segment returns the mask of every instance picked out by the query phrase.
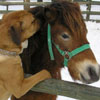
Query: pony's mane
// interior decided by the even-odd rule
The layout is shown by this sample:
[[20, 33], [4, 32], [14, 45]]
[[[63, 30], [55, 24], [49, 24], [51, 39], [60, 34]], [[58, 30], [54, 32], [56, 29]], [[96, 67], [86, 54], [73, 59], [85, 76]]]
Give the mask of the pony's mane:
[[66, 26], [72, 34], [73, 33], [74, 33], [75, 30], [78, 31], [78, 32], [83, 30], [84, 31], [85, 30], [86, 32], [86, 28], [85, 24], [82, 23], [84, 23], [83, 20], [83, 19], [79, 5], [76, 3], [72, 3], [64, 0], [60, 0], [60, 1], [53, 2], [49, 7], [51, 8], [55, 8], [57, 10], [58, 14], [57, 16], [57, 20], [59, 20], [60, 24], [62, 24]]

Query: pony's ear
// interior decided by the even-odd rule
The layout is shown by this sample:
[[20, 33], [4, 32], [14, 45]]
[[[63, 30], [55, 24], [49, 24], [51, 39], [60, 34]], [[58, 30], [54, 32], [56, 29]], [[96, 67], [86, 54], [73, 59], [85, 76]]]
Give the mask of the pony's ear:
[[18, 23], [16, 23], [10, 27], [9, 32], [10, 35], [12, 40], [16, 45], [20, 45], [21, 43], [21, 29], [22, 31], [20, 23], [16, 22]]
[[45, 6], [44, 12], [44, 16], [45, 18], [49, 23], [54, 21], [55, 20], [56, 20], [58, 14], [57, 13], [56, 9], [54, 8], [50, 9], [52, 8], [46, 7]]
[[43, 15], [44, 7], [40, 6], [37, 7], [32, 8], [31, 7], [28, 11], [33, 14], [34, 17], [39, 20], [40, 24], [44, 23], [44, 19], [45, 20]]
[[27, 11], [31, 13], [32, 13], [35, 18], [38, 19], [42, 19], [43, 17], [43, 13], [44, 7], [40, 6], [32, 8], [31, 8]]

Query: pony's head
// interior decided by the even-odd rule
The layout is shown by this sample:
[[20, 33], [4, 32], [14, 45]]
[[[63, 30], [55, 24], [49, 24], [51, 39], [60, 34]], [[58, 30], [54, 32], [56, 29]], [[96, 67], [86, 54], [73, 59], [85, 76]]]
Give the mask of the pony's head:
[[[87, 33], [87, 31], [86, 26], [82, 17], [82, 16], [79, 5], [76, 3], [70, 3], [63, 0], [64, 1], [54, 2], [51, 4], [44, 7], [40, 7], [34, 8], [37, 10], [32, 10], [31, 8], [30, 12], [33, 13], [40, 21], [41, 19], [41, 27], [40, 32], [36, 33], [38, 40], [38, 42], [41, 42], [41, 43], [39, 43], [41, 48], [39, 52], [34, 56], [34, 61], [36, 58], [36, 55], [38, 56], [40, 55], [38, 54], [41, 52], [40, 56], [43, 55], [43, 50], [42, 50], [45, 47], [42, 45], [47, 44], [47, 27], [49, 23], [50, 32], [53, 43], [52, 41], [51, 45], [52, 45], [51, 49], [53, 50], [54, 58], [54, 62], [55, 62], [53, 66], [63, 67], [64, 59], [65, 58], [63, 57], [68, 58], [68, 69], [71, 75], [74, 80], [80, 80], [85, 83], [91, 83], [97, 81], [99, 78], [99, 66], [97, 62], [91, 49], [92, 48], [86, 47], [85, 48], [85, 49], [80, 52], [79, 52], [69, 59], [69, 55], [65, 54], [65, 56], [63, 56], [60, 54], [58, 49], [57, 48], [58, 46], [61, 51], [71, 52], [76, 49], [79, 48], [79, 49], [83, 49], [82, 45], [83, 47], [86, 43], [88, 45], [89, 43], [86, 37]], [[43, 58], [39, 61], [43, 60], [45, 63], [50, 63], [50, 61], [47, 61], [45, 62], [44, 59], [46, 58]], [[46, 53], [44, 50], [45, 54], [44, 55], [46, 55]], [[49, 60], [50, 60], [50, 56], [49, 55]], [[48, 64], [49, 68], [50, 67], [49, 65], [51, 64]], [[43, 41], [46, 43], [42, 44], [44, 42]], [[43, 65], [46, 66], [46, 64]], [[41, 66], [40, 66], [41, 68], [43, 67]], [[42, 34], [41, 32], [42, 29]], [[46, 57], [48, 58], [47, 55]], [[54, 68], [56, 67], [51, 67]], [[56, 43], [56, 47], [55, 45]], [[36, 64], [38, 64], [37, 62]]]
[[[86, 25], [85, 24], [82, 17], [80, 9], [78, 4], [74, 3], [71, 3], [64, 1], [60, 2], [58, 2], [54, 3], [49, 6], [45, 7], [44, 12], [45, 19], [47, 20], [48, 24], [50, 24], [51, 28], [51, 36], [54, 43], [59, 46], [60, 49], [67, 52], [70, 52], [77, 48], [78, 48], [83, 45], [88, 44], [90, 44], [89, 43], [86, 37], [87, 33]], [[91, 49], [92, 48], [87, 48], [89, 49], [84, 50], [71, 58], [68, 62], [68, 68], [71, 75], [74, 80], [80, 80], [86, 83], [90, 83], [98, 80], [99, 78], [99, 67], [97, 62]], [[65, 57], [61, 55], [53, 43], [53, 50], [56, 62], [59, 64], [62, 64], [63, 67], [64, 58]], [[66, 59], [68, 55], [65, 55]]]

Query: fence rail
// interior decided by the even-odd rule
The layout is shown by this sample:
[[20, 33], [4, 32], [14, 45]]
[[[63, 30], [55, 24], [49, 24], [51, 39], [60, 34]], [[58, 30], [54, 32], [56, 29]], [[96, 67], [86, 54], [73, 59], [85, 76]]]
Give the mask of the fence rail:
[[[93, 4], [93, 7], [95, 5], [100, 6], [100, 1], [96, 1], [88, 0], [84, 2], [78, 2], [80, 5], [86, 5], [87, 7], [87, 11], [82, 11], [83, 14], [86, 14], [86, 16], [85, 20], [88, 21], [93, 21], [100, 22], [100, 19], [97, 20], [96, 18], [95, 20], [90, 18], [92, 14], [93, 15], [97, 15], [100, 16], [100, 10], [98, 11], [92, 11], [91, 9]], [[77, 0], [75, 1], [77, 2]]]
[[81, 5], [82, 4], [87, 4], [96, 5], [100, 5], [100, 1], [94, 1], [88, 2], [90, 1], [85, 1], [83, 2], [77, 2]]
[[38, 92], [47, 93], [55, 95], [60, 95], [69, 97], [74, 98], [80, 100], [100, 100], [100, 88], [98, 88], [94, 87], [81, 84], [74, 83], [65, 81], [58, 80], [52, 79], [48, 79], [50, 80], [46, 80], [40, 83], [31, 89], [33, 91]]
[[11, 5], [28, 5], [32, 6], [45, 5], [50, 4], [50, 2], [0, 2], [0, 5], [8, 5], [6, 6]]

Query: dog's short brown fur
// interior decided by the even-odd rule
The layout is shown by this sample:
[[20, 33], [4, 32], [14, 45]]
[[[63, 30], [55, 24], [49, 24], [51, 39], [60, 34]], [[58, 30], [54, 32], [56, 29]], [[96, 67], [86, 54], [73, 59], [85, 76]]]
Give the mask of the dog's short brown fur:
[[6, 100], [10, 97], [9, 96], [13, 94], [14, 96], [18, 98], [25, 94], [29, 90], [35, 85], [39, 82], [43, 80], [51, 77], [48, 71], [44, 70], [34, 75], [27, 78], [24, 78], [24, 74], [20, 57], [18, 54], [20, 54], [22, 52], [23, 46], [22, 48], [22, 43], [34, 34], [39, 28], [39, 21], [36, 19], [35, 19], [33, 15], [27, 11], [18, 11], [16, 12], [12, 12], [5, 15], [3, 17], [2, 21], [0, 23], [0, 49], [6, 50], [11, 52], [15, 52], [17, 53], [16, 57], [15, 55], [2, 55], [4, 54], [0, 53], [0, 100]]

